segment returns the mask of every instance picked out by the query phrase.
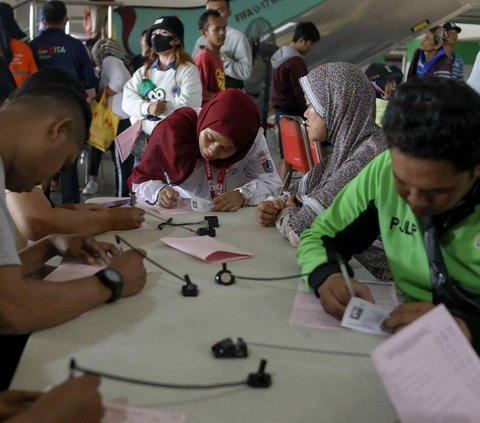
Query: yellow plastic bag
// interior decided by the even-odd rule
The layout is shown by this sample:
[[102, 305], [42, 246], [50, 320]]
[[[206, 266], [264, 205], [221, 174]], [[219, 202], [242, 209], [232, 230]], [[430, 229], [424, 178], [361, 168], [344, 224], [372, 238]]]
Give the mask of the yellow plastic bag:
[[103, 91], [100, 102], [94, 101], [91, 103], [92, 119], [88, 144], [104, 152], [109, 149], [116, 136], [120, 119], [112, 110], [111, 107], [106, 105], [106, 87]]

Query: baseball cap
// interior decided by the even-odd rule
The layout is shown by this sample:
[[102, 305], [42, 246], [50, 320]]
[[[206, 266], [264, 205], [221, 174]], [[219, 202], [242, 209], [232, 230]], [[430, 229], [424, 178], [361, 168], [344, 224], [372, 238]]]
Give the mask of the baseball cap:
[[454, 23], [452, 22], [446, 22], [443, 26], [443, 27], [447, 32], [451, 30], [455, 30], [458, 34], [459, 33], [463, 30], [461, 28]]
[[146, 34], [146, 41], [149, 46], [152, 47], [151, 37], [152, 33], [155, 29], [164, 29], [170, 32], [175, 36], [180, 39], [182, 45], [184, 45], [184, 27], [181, 21], [177, 17], [173, 16], [164, 16], [157, 19], [154, 23], [148, 30]]
[[365, 73], [367, 77], [371, 81], [375, 81], [375, 80], [391, 78], [392, 79], [397, 79], [402, 77], [402, 73], [398, 67], [394, 66], [389, 66], [385, 64], [377, 63], [373, 63], [366, 69]]

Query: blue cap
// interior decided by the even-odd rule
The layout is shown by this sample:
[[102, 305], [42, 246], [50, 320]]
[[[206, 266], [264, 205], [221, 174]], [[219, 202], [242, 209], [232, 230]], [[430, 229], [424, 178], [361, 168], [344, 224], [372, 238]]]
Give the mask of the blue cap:
[[463, 30], [461, 28], [454, 23], [452, 22], [446, 22], [443, 26], [443, 27], [447, 32], [451, 30], [455, 30], [458, 34], [459, 33]]

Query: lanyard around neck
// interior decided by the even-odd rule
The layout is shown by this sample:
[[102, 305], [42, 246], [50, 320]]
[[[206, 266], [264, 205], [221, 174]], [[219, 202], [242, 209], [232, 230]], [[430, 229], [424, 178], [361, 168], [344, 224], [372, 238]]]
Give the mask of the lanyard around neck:
[[223, 192], [224, 180], [225, 182], [226, 168], [224, 167], [220, 168], [218, 179], [216, 185], [214, 184], [213, 179], [213, 175], [212, 168], [209, 162], [204, 161], [205, 171], [207, 179], [210, 195], [213, 200], [217, 196], [222, 194]]

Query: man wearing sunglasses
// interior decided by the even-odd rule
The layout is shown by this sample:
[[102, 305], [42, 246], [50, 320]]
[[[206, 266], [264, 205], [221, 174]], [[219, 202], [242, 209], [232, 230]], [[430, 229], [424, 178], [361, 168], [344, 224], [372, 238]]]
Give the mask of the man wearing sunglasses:
[[[479, 353], [480, 349], [480, 169], [480, 96], [465, 84], [449, 80], [430, 77], [411, 81], [399, 87], [391, 99], [383, 119], [383, 126], [390, 149], [376, 158], [353, 180], [339, 194], [332, 205], [314, 221], [311, 227], [303, 233], [298, 251], [298, 260], [303, 273], [309, 273], [308, 282], [327, 312], [340, 319], [350, 298], [337, 262], [338, 253], [348, 260], [352, 254], [364, 251], [380, 234], [396, 285], [403, 294], [405, 303], [398, 306], [383, 323], [383, 328], [396, 331], [407, 325], [440, 303], [445, 304]], [[373, 302], [372, 295], [366, 286], [353, 280], [355, 295]]]

